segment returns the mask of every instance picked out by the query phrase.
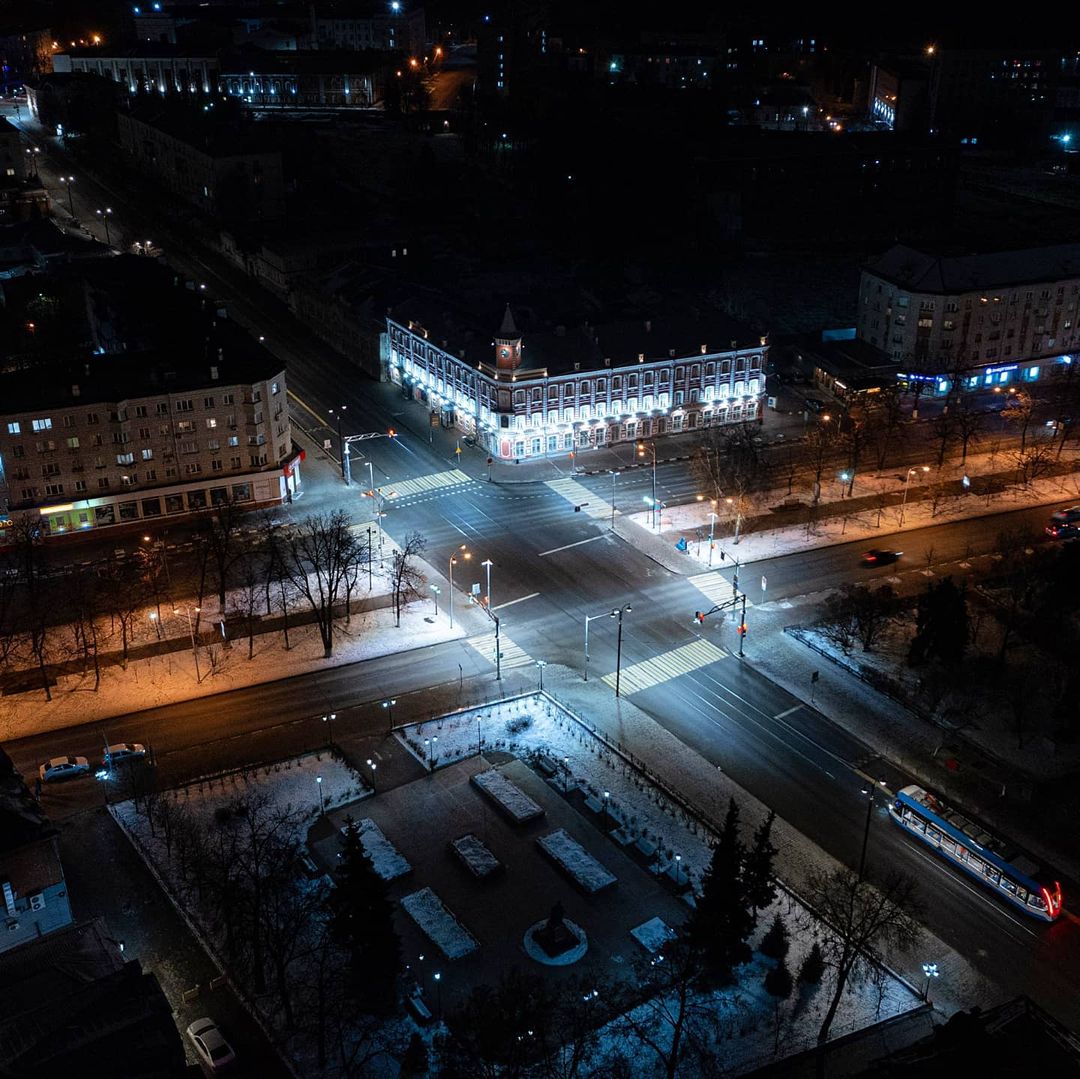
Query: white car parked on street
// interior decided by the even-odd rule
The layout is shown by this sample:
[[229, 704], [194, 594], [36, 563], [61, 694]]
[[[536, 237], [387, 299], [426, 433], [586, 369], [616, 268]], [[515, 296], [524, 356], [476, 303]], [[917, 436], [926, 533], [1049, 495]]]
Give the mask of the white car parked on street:
[[214, 1021], [205, 1017], [196, 1020], [187, 1027], [187, 1032], [201, 1061], [213, 1072], [222, 1071], [236, 1059], [236, 1054], [225, 1039]]
[[80, 756], [55, 757], [39, 767], [39, 775], [42, 782], [49, 782], [66, 779], [88, 774], [90, 770], [87, 758]]
[[103, 763], [106, 767], [117, 764], [146, 757], [146, 749], [142, 744], [134, 743], [120, 743], [107, 746]]

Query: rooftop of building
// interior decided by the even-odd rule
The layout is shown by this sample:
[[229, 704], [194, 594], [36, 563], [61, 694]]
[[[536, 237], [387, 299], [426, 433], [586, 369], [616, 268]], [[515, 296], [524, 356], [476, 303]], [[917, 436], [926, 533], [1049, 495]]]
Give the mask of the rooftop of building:
[[[623, 318], [593, 322], [585, 321], [554, 325], [540, 321], [526, 309], [510, 306], [523, 343], [520, 371], [542, 369], [557, 374], [637, 364], [641, 355], [647, 361], [761, 347], [762, 334], [720, 312], [696, 307], [647, 318]], [[426, 330], [430, 340], [475, 366], [481, 363], [492, 365], [494, 358], [493, 343], [505, 318], [506, 306], [468, 312], [453, 310], [438, 297], [415, 295], [391, 307], [388, 315], [402, 325]]]
[[250, 384], [280, 374], [284, 364], [235, 323], [212, 297], [157, 262], [136, 256], [65, 263], [47, 273], [0, 282], [4, 302], [0, 308], [0, 359], [7, 367], [0, 375], [0, 398], [5, 414], [187, 392], [219, 386]]
[[107, 1061], [110, 1074], [164, 1077], [184, 1075], [184, 1051], [169, 1004], [154, 974], [144, 973], [138, 961], [123, 963], [117, 944], [100, 919], [67, 927], [0, 956], [0, 982], [5, 988], [5, 1016], [0, 1022], [0, 1071], [5, 1075], [103, 1075], [102, 1062]]
[[867, 271], [911, 292], [945, 295], [1080, 277], [1080, 244], [1067, 244], [1017, 250], [955, 256], [939, 256], [899, 244], [864, 264]]
[[53, 834], [55, 830], [37, 801], [31, 794], [22, 777], [5, 751], [0, 747], [0, 856]]
[[223, 74], [288, 75], [310, 75], [351, 73], [370, 74], [386, 64], [385, 52], [329, 49], [311, 50], [264, 50], [250, 45], [222, 55], [220, 65]]
[[131, 110], [131, 118], [151, 126], [213, 158], [226, 158], [254, 154], [279, 154], [280, 150], [274, 139], [238, 113], [230, 103], [210, 103], [213, 107], [189, 107], [181, 102], [146, 101], [135, 105]]
[[792, 349], [802, 363], [818, 366], [832, 375], [843, 379], [850, 389], [859, 389], [894, 381], [898, 365], [893, 362], [878, 349], [857, 338], [825, 339], [819, 335], [798, 342]]

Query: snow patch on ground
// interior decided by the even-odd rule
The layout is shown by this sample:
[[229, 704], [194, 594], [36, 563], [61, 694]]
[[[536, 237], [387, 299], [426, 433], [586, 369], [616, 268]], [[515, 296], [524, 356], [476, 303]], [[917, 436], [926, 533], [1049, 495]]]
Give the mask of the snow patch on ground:
[[553, 860], [588, 894], [594, 894], [617, 883], [617, 878], [562, 828], [537, 839], [538, 846]]
[[495, 768], [473, 776], [471, 781], [475, 785], [517, 823], [525, 823], [544, 815], [544, 809]]
[[447, 959], [454, 960], [469, 954], [478, 947], [476, 939], [456, 919], [431, 888], [426, 887], [402, 898], [399, 903], [424, 933], [443, 953]]
[[406, 875], [412, 871], [412, 867], [371, 818], [363, 818], [357, 825], [358, 836], [361, 844], [371, 860], [376, 873], [384, 880], [388, 882]]

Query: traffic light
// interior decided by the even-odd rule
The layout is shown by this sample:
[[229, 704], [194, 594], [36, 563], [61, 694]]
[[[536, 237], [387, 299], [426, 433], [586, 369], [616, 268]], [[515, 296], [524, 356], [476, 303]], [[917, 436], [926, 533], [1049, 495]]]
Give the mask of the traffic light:
[[695, 611], [694, 618], [699, 624], [703, 624], [705, 619], [705, 614], [700, 611]]
[[374, 498], [375, 494], [374, 489], [368, 489], [363, 492], [363, 497]]
[[392, 438], [396, 438], [397, 434], [396, 430], [393, 428], [388, 429], [388, 437]]
[[639, 441], [637, 444], [637, 452], [638, 456], [644, 456], [646, 451], [645, 443]]
[[738, 635], [741, 637], [745, 637], [747, 632], [747, 626], [745, 622], [738, 625]]

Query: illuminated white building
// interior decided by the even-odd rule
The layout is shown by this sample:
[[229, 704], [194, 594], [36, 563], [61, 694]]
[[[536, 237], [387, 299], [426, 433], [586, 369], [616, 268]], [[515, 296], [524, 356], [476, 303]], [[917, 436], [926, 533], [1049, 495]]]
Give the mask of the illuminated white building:
[[446, 313], [422, 312], [410, 302], [387, 315], [388, 375], [409, 398], [427, 403], [434, 421], [476, 437], [494, 458], [520, 460], [717, 425], [751, 421], [760, 418], [768, 338], [720, 314], [564, 328], [522, 335], [508, 306], [495, 338], [455, 324]]

